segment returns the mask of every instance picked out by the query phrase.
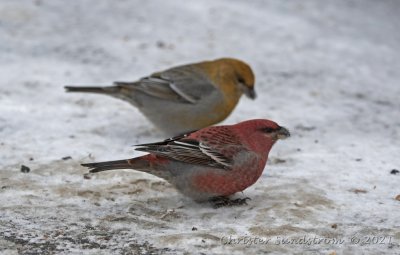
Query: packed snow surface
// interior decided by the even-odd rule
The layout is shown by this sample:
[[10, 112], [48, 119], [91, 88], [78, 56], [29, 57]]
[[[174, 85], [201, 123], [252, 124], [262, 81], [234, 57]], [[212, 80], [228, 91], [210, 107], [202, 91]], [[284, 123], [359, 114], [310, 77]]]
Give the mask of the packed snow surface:
[[[95, 0], [80, 1], [44, 0], [27, 1], [1, 0], [0, 8], [0, 254], [15, 254], [277, 254], [398, 254], [400, 250], [400, 192], [400, 137], [400, 2], [394, 0], [282, 1], [193, 0], [179, 1], [117, 1]], [[135, 171], [124, 170], [98, 174], [88, 179], [82, 178], [86, 170], [79, 163], [127, 158], [142, 155], [130, 145], [166, 139], [134, 108], [123, 101], [100, 95], [64, 93], [63, 84], [109, 85], [115, 80], [132, 81], [156, 71], [186, 63], [215, 59], [220, 57], [234, 57], [246, 61], [253, 67], [256, 77], [257, 100], [242, 99], [236, 109], [223, 123], [230, 124], [253, 118], [269, 118], [290, 129], [293, 137], [275, 144], [264, 173], [257, 183], [234, 197], [251, 197], [248, 205], [215, 209], [207, 204], [197, 204], [184, 197], [166, 182], [153, 176]]]

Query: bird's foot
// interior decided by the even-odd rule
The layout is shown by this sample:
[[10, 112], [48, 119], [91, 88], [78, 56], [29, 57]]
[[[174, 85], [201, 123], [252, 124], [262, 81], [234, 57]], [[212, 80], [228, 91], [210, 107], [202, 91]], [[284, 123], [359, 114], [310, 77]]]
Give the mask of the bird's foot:
[[209, 200], [213, 205], [214, 208], [216, 209], [222, 207], [229, 206], [247, 205], [247, 200], [252, 200], [248, 197], [235, 199], [231, 199], [227, 197], [221, 196], [217, 197], [214, 197]]

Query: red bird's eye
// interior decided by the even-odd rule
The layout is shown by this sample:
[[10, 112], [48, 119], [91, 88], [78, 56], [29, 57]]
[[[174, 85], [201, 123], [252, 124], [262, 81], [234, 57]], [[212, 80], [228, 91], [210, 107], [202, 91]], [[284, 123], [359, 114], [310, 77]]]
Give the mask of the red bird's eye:
[[264, 127], [263, 129], [262, 127], [262, 132], [266, 133], [270, 133], [276, 131], [277, 129], [269, 127]]

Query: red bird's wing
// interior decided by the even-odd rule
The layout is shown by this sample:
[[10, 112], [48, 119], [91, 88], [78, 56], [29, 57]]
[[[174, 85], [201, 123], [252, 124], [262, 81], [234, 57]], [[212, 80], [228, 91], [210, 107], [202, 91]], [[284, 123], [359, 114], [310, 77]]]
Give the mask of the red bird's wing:
[[206, 130], [187, 134], [173, 138], [168, 139], [162, 142], [137, 145], [136, 150], [147, 152], [185, 163], [201, 165], [229, 170], [233, 164], [233, 159], [236, 154], [237, 153], [245, 150], [237, 136], [231, 132], [229, 128], [221, 126], [207, 128]]

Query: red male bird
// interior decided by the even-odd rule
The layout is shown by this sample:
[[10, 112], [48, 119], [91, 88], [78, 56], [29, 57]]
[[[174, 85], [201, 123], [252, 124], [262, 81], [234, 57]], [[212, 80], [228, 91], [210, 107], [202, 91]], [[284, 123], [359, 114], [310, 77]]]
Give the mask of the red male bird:
[[[212, 126], [187, 134], [160, 142], [138, 145], [137, 151], [149, 152], [149, 154], [131, 159], [96, 163], [81, 164], [89, 168], [91, 173], [117, 169], [133, 169], [152, 174], [166, 180], [172, 184], [183, 194], [197, 201], [209, 200], [219, 198], [226, 200], [228, 196], [244, 190], [256, 182], [264, 170], [270, 150], [277, 140], [286, 138], [291, 135], [287, 129], [270, 120], [262, 119], [255, 119], [242, 122], [235, 125]], [[243, 202], [241, 199], [235, 202]]]

